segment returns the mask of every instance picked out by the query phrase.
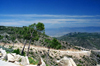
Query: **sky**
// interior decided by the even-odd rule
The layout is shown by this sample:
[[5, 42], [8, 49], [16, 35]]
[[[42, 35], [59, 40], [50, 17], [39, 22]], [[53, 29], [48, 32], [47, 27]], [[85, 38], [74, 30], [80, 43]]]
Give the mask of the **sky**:
[[17, 27], [27, 26], [31, 24], [41, 22], [45, 24], [45, 28], [52, 28], [69, 27], [85, 27], [89, 26], [100, 27], [100, 0], [0, 0], [0, 25], [9, 26], [19, 26]]

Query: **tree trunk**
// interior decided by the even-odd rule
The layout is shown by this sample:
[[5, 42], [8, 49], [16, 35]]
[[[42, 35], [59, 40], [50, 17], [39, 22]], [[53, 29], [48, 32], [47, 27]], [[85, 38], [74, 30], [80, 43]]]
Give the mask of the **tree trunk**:
[[32, 35], [34, 31], [32, 31], [30, 40], [27, 53], [27, 57], [29, 55], [29, 51], [32, 38]]
[[46, 63], [49, 64], [48, 62], [49, 56], [49, 54], [50, 48], [48, 47], [47, 59]]
[[13, 49], [14, 47], [14, 41], [13, 43]]
[[22, 56], [25, 48], [25, 46], [27, 42], [27, 40], [25, 40], [24, 46], [22, 50], [21, 54]]
[[29, 51], [31, 42], [31, 38], [30, 40], [28, 48], [27, 55], [28, 56], [29, 55]]

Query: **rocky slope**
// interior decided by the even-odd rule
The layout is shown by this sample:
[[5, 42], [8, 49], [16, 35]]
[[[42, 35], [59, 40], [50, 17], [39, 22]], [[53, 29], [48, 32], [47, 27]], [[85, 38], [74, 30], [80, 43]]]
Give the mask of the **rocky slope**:
[[[57, 66], [60, 64], [56, 62], [58, 61], [56, 60], [59, 60], [64, 59], [62, 58], [66, 56], [68, 58], [72, 58], [77, 66], [79, 65], [92, 66], [96, 66], [97, 62], [96, 63], [96, 58], [92, 58], [97, 55], [92, 54], [91, 51], [79, 50], [72, 49], [68, 50], [61, 50], [49, 49], [48, 51], [48, 48], [37, 46], [31, 45], [29, 56], [32, 57], [36, 60], [40, 59], [38, 58], [40, 57], [44, 58], [43, 59], [46, 63], [47, 64], [49, 65], [47, 66], [55, 66], [53, 65]], [[18, 47], [21, 51], [23, 44], [15, 44], [14, 48], [13, 49], [18, 49]], [[10, 47], [14, 45], [12, 44], [7, 44], [3, 47], [10, 48], [11, 49]], [[26, 45], [25, 50], [26, 53], [27, 51], [27, 49], [28, 45]], [[5, 44], [1, 43], [0, 45], [2, 46]]]
[[[69, 63], [67, 64], [70, 64], [72, 60], [70, 59], [74, 59], [73, 60], [77, 66], [95, 66], [99, 63], [100, 55], [100, 54], [95, 52], [96, 51], [92, 51], [88, 49], [87, 49], [77, 46], [73, 45], [75, 44], [69, 43], [70, 42], [75, 40], [69, 40], [68, 42], [60, 40], [58, 40], [54, 38], [48, 36], [42, 33], [38, 32], [33, 34], [36, 36], [33, 38], [32, 39], [29, 51], [29, 57], [31, 57], [35, 60], [39, 62], [38, 59], [39, 61], [39, 57], [43, 58], [44, 62], [48, 65], [46, 66], [58, 66], [60, 64], [61, 66], [61, 63], [57, 63], [57, 60], [60, 60], [64, 58], [64, 56], [65, 58], [66, 56]], [[6, 50], [8, 52], [6, 53], [11, 53], [16, 52], [14, 53], [20, 54], [25, 43], [25, 41], [27, 38], [27, 40], [24, 52], [25, 54], [23, 55], [27, 55], [28, 48], [30, 40], [30, 37], [23, 38], [23, 37], [28, 35], [29, 34], [22, 35], [25, 34], [21, 31], [23, 31], [23, 27], [8, 27], [2, 26], [4, 27], [0, 27], [0, 45], [1, 45], [0, 47]], [[63, 62], [65, 65], [66, 63], [65, 61], [65, 63]], [[33, 63], [33, 61], [30, 62]], [[17, 30], [12, 30], [15, 29]], [[34, 63], [36, 63], [35, 61]], [[63, 64], [62, 66], [64, 66]]]

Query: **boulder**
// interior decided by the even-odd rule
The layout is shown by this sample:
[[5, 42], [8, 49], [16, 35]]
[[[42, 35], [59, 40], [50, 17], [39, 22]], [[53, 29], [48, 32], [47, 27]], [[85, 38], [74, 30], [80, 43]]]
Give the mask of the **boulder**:
[[15, 61], [14, 63], [18, 65], [20, 65], [20, 62]]
[[19, 61], [22, 57], [19, 55], [15, 55], [14, 57], [15, 61]]
[[46, 65], [42, 58], [41, 57], [37, 66], [46, 66]]
[[27, 56], [24, 57], [23, 55], [21, 62], [22, 65], [24, 66], [29, 65], [29, 61]]
[[72, 66], [76, 66], [76, 65], [72, 58], [69, 58], [70, 62], [71, 62]]
[[15, 62], [14, 56], [11, 54], [7, 54], [7, 61], [10, 62]]
[[0, 49], [0, 54], [2, 55], [0, 55], [3, 60], [6, 55], [7, 54], [6, 51], [1, 48]]
[[59, 66], [76, 66], [76, 65], [72, 58], [69, 58], [66, 57], [62, 58], [62, 59], [57, 61], [58, 65]]

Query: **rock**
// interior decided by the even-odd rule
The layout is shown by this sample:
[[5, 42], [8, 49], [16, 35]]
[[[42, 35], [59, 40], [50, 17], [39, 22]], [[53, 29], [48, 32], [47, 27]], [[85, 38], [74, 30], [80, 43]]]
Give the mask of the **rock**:
[[29, 65], [29, 61], [27, 56], [24, 57], [23, 55], [21, 62], [21, 63], [23, 66], [28, 65]]
[[20, 62], [15, 61], [14, 63], [18, 65], [20, 65]]
[[14, 56], [11, 54], [7, 54], [7, 58], [8, 62], [15, 62]]
[[72, 66], [76, 66], [76, 65], [72, 58], [69, 59], [72, 65]]
[[28, 66], [38, 66], [36, 65], [25, 65]]
[[62, 59], [57, 61], [58, 65], [59, 66], [76, 66], [76, 65], [72, 58], [69, 58], [66, 57], [62, 58]]
[[0, 47], [1, 57], [3, 60], [6, 55], [7, 54], [6, 51], [1, 48]]
[[19, 61], [22, 57], [19, 55], [15, 55], [14, 57], [15, 61]]
[[37, 66], [46, 66], [46, 65], [42, 58], [41, 57]]

